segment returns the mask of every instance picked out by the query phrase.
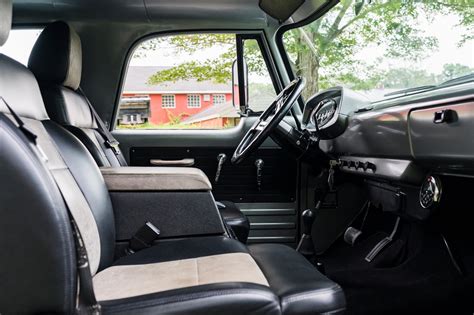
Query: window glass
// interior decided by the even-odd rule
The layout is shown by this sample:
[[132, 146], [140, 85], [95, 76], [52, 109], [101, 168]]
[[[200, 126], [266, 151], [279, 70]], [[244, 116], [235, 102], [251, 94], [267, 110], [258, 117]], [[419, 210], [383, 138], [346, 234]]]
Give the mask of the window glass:
[[0, 53], [1, 53], [25, 65], [26, 66], [32, 49], [36, 41], [42, 30], [43, 29], [15, 29], [11, 30], [7, 41], [4, 45], [0, 47]]
[[[139, 129], [223, 129], [235, 127], [240, 122], [239, 104], [233, 104], [233, 92], [238, 93], [238, 86], [232, 84], [232, 65], [236, 57], [236, 34], [182, 34], [169, 36], [158, 37], [142, 42], [134, 51], [126, 74], [116, 122], [116, 128]], [[249, 107], [259, 112], [271, 103], [269, 96], [273, 87], [260, 50], [256, 40], [245, 41], [245, 53], [249, 69], [249, 84], [250, 92]]]
[[246, 39], [244, 42], [244, 55], [248, 69], [248, 84], [249, 91], [248, 104], [250, 109], [255, 112], [262, 112], [271, 104], [276, 97], [276, 93], [272, 81], [269, 71], [267, 67], [257, 40], [255, 39]]
[[190, 108], [200, 108], [201, 106], [201, 99], [199, 94], [189, 94], [191, 95], [187, 95], [187, 107]]
[[321, 90], [335, 86], [344, 86], [361, 92], [374, 101], [429, 89], [449, 80], [472, 74], [474, 70], [474, 13], [472, 1], [355, 1], [345, 0], [340, 2], [322, 17], [307, 25], [287, 31], [282, 38], [295, 75], [306, 77], [306, 86], [303, 95], [306, 99]]
[[162, 108], [175, 108], [176, 106], [175, 99], [175, 95], [171, 95], [163, 94], [162, 97]]
[[[232, 99], [232, 63], [236, 57], [236, 34], [186, 34], [153, 38], [143, 42], [135, 49], [127, 71], [117, 118], [116, 128], [141, 129], [217, 129], [230, 128], [238, 124], [240, 117], [238, 109], [233, 106]], [[131, 110], [123, 105], [126, 98], [146, 95], [149, 99], [148, 108], [136, 107], [134, 114], [140, 114], [143, 119], [135, 121], [120, 119]]]
[[226, 95], [224, 94], [214, 94], [213, 97], [213, 105], [215, 105], [224, 104], [226, 101]]

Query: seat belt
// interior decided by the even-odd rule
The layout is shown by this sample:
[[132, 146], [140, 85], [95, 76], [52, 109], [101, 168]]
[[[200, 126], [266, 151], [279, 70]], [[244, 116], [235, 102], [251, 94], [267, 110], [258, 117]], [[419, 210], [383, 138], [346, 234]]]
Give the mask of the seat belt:
[[97, 130], [105, 141], [105, 145], [112, 150], [117, 157], [121, 166], [127, 166], [127, 163], [119, 147], [119, 143], [113, 136], [100, 117], [97, 113], [95, 109], [92, 105], [89, 100], [86, 96], [81, 87], [79, 87], [78, 90], [82, 96], [83, 96], [87, 103], [98, 126]]
[[[53, 178], [55, 183], [59, 190], [68, 210], [68, 215], [71, 225], [75, 245], [79, 286], [76, 303], [76, 312], [78, 315], [89, 314], [97, 315], [101, 314], [101, 307], [95, 296], [87, 251], [85, 247], [84, 242], [77, 225], [70, 211], [70, 201], [67, 193], [64, 192], [58, 183], [53, 172], [50, 172]], [[2, 97], [0, 95], [0, 98], [11, 114], [17, 124], [17, 128], [25, 135], [29, 142], [35, 146], [42, 157], [43, 157], [42, 162], [47, 161], [47, 158], [43, 151], [36, 141], [37, 135], [28, 128], [21, 119]]]

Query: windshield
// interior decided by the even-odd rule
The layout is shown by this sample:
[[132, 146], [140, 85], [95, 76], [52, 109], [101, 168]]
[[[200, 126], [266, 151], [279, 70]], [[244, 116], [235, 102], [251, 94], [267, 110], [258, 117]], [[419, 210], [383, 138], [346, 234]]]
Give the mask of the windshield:
[[335, 86], [344, 86], [365, 94], [372, 102], [387, 98], [430, 89], [443, 82], [474, 73], [474, 4], [472, 0], [395, 0], [385, 1], [343, 0], [322, 17], [302, 27], [290, 29], [283, 36], [284, 46], [295, 74], [306, 78], [307, 84], [303, 95], [305, 99], [321, 90]]

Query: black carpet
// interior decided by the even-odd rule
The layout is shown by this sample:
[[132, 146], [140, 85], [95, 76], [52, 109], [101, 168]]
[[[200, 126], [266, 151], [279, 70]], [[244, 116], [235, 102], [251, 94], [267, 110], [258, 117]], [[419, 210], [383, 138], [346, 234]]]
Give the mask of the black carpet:
[[440, 234], [426, 229], [416, 224], [404, 223], [401, 228], [395, 240], [388, 246], [370, 263], [366, 262], [364, 258], [375, 245], [383, 238], [388, 235], [389, 231], [375, 232], [363, 239], [353, 247], [341, 242], [319, 259], [325, 264], [326, 274], [342, 286], [346, 293], [349, 314], [473, 314], [466, 309], [466, 297], [459, 293], [463, 291], [461, 277], [453, 265]]

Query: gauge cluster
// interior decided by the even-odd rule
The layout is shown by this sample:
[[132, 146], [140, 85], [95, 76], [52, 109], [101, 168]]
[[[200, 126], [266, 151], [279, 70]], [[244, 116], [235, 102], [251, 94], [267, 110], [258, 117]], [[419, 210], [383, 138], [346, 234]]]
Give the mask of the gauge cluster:
[[332, 119], [335, 115], [338, 103], [335, 99], [330, 98], [326, 98], [321, 101], [315, 108], [311, 114], [310, 119], [312, 124], [318, 128], [316, 129], [320, 129]]
[[346, 88], [336, 87], [321, 92], [310, 98], [306, 103], [303, 115], [303, 123], [306, 129], [311, 132], [321, 139], [332, 139], [338, 136], [344, 132], [347, 126], [347, 122], [348, 116], [359, 108], [364, 108], [370, 105], [370, 102], [363, 96]]

